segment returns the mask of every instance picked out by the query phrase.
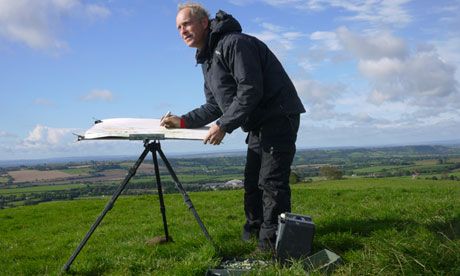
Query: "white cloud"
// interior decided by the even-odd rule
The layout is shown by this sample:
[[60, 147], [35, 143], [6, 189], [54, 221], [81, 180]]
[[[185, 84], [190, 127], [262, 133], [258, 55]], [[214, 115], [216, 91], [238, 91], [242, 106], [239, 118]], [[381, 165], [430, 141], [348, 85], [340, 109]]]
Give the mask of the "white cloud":
[[[434, 40], [430, 42], [432, 45], [436, 45], [437, 50], [439, 54], [442, 59], [448, 60], [450, 63], [455, 64], [458, 69], [460, 66], [460, 36], [459, 38], [460, 33], [456, 34], [452, 34], [448, 39], [442, 40]], [[456, 78], [460, 80], [460, 70], [456, 70]]]
[[23, 145], [25, 148], [50, 147], [55, 146], [61, 144], [64, 139], [76, 129], [60, 128], [55, 128], [39, 125], [37, 125], [29, 134], [29, 136], [23, 140]]
[[27, 138], [20, 138], [16, 135], [2, 131], [0, 131], [0, 139], [12, 138], [6, 143], [0, 143], [0, 154], [3, 160], [36, 159], [76, 156], [88, 156], [114, 154], [126, 155], [127, 154], [138, 154], [142, 145], [135, 143], [116, 142], [106, 141], [91, 141], [77, 142], [77, 138], [73, 133], [84, 134], [83, 130], [75, 128], [56, 128], [38, 124], [29, 132]]
[[363, 75], [369, 78], [377, 79], [378, 78], [390, 78], [397, 75], [404, 73], [405, 66], [402, 60], [395, 58], [389, 58], [385, 57], [377, 60], [369, 59], [364, 59], [360, 60], [358, 66]]
[[336, 32], [338, 39], [345, 49], [359, 58], [364, 59], [396, 58], [405, 58], [408, 54], [408, 46], [403, 39], [395, 37], [388, 31], [384, 31], [376, 35], [370, 36], [364, 36], [351, 32], [345, 27], [339, 27]]
[[2, 0], [0, 3], [0, 36], [9, 41], [24, 43], [31, 48], [35, 49], [50, 50], [48, 49], [61, 50], [68, 48], [67, 43], [58, 37], [58, 32], [62, 27], [62, 19], [68, 17], [74, 14], [82, 13], [85, 17], [96, 18], [104, 18], [110, 15], [110, 11], [107, 8], [93, 4], [85, 4], [78, 0]]
[[409, 53], [408, 47], [404, 41], [384, 31], [381, 35], [361, 36], [341, 27], [336, 31], [344, 49], [359, 59], [358, 68], [362, 75], [369, 79], [374, 88], [368, 99], [375, 104], [381, 104], [386, 101], [401, 101], [420, 106], [429, 106], [442, 105], [446, 108], [452, 108], [452, 100], [460, 101], [458, 83], [455, 78], [456, 67], [440, 58], [433, 48], [423, 47], [413, 53]]
[[306, 35], [300, 32], [285, 32], [281, 35], [285, 38], [289, 40], [295, 40], [303, 38], [301, 37], [306, 37]]
[[304, 120], [299, 132], [299, 138], [297, 142], [298, 148], [305, 147], [329, 147], [333, 146], [337, 147], [344, 146], [378, 146], [396, 144], [413, 145], [436, 141], [449, 140], [458, 140], [458, 136], [451, 130], [457, 128], [459, 121], [446, 120], [441, 122], [423, 125], [411, 124], [410, 122], [406, 123], [395, 124], [391, 122], [384, 127], [377, 126], [373, 123], [353, 126], [346, 125], [342, 126], [336, 125], [332, 127], [317, 126], [309, 121]]
[[100, 90], [97, 89], [90, 91], [88, 94], [81, 98], [83, 102], [84, 101], [95, 101], [99, 100], [99, 99], [104, 101], [111, 102], [113, 101], [115, 97], [112, 92], [111, 92], [107, 90]]
[[122, 155], [129, 154], [138, 154], [139, 150], [142, 146], [141, 144], [120, 142], [100, 141], [93, 141], [77, 142], [77, 138], [73, 133], [83, 134], [84, 130], [73, 128], [56, 128], [38, 124], [30, 131], [28, 136], [23, 139], [19, 139], [17, 135], [10, 134], [5, 132], [0, 132], [0, 138], [5, 137], [15, 138], [14, 141], [6, 143], [0, 143], [0, 155], [4, 160], [35, 159], [76, 156], [88, 156], [114, 154], [118, 154]]
[[287, 7], [289, 6], [301, 10], [321, 11], [327, 8], [339, 8], [351, 14], [349, 15], [344, 15], [341, 19], [352, 21], [363, 21], [377, 25], [388, 24], [395, 26], [405, 26], [414, 20], [407, 11], [404, 5], [413, 0], [369, 0], [365, 1], [361, 0], [259, 0], [273, 6]]
[[317, 120], [325, 120], [334, 118], [336, 115], [334, 110], [336, 105], [334, 103], [340, 95], [345, 89], [344, 85], [332, 83], [322, 83], [311, 79], [306, 77], [302, 79], [294, 79], [293, 82], [301, 98], [307, 105], [308, 113], [308, 117]]
[[250, 35], [254, 36], [263, 41], [267, 43], [268, 43], [272, 41], [277, 41], [282, 37], [278, 34], [270, 31], [264, 30], [264, 31], [256, 33], [250, 33]]
[[315, 67], [308, 59], [304, 59], [299, 62], [299, 66], [305, 70], [306, 72], [310, 72], [314, 70], [315, 68]]
[[276, 25], [271, 23], [266, 22], [262, 22], [261, 25], [263, 28], [269, 31], [274, 32], [281, 32], [285, 31], [285, 28], [281, 26]]
[[337, 38], [337, 34], [334, 32], [315, 31], [310, 36], [310, 40], [322, 42], [319, 44], [321, 45], [314, 45], [312, 48], [313, 50], [318, 49], [320, 49], [328, 51], [337, 51], [341, 49], [341, 47], [339, 43]]
[[268, 44], [270, 44], [270, 48], [275, 52], [278, 57], [283, 57], [287, 51], [293, 50], [296, 46], [296, 42], [302, 38], [307, 36], [301, 32], [293, 31], [289, 28], [273, 24], [268, 22], [264, 22], [263, 20], [259, 18], [255, 20], [264, 29], [259, 32], [248, 33], [253, 36], [254, 36]]
[[229, 0], [229, 3], [239, 6], [243, 6], [253, 2], [256, 0]]
[[88, 4], [86, 7], [86, 12], [91, 18], [96, 19], [102, 18], [102, 19], [106, 18], [111, 15], [111, 11], [108, 8], [101, 6], [93, 4]]

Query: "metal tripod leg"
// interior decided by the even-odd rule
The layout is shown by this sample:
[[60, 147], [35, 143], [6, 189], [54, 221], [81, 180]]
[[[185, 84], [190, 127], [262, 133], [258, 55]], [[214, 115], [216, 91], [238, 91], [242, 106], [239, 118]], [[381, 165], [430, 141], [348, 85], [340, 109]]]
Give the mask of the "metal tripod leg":
[[72, 255], [68, 261], [61, 269], [63, 271], [68, 271], [68, 270], [73, 262], [95, 230], [105, 216], [107, 212], [111, 210], [115, 202], [130, 180], [135, 174], [138, 168], [143, 161], [150, 150], [150, 146], [146, 145], [145, 149], [136, 162], [130, 170], [124, 180], [110, 200], [106, 205], [104, 209], [84, 238], [80, 244]]
[[170, 241], [167, 224], [165, 208], [163, 197], [163, 193], [162, 189], [160, 176], [158, 163], [157, 154], [157, 150], [160, 144], [155, 142], [150, 145], [153, 145], [152, 149], [151, 149], [153, 160], [156, 178], [158, 194], [160, 203], [160, 210], [162, 215], [166, 242]]
[[157, 150], [159, 154], [167, 168], [175, 183], [177, 187], [181, 193], [186, 204], [195, 217], [204, 234], [214, 247], [215, 248], [217, 248], [207, 230], [196, 211], [191, 200], [187, 194], [181, 183], [178, 179], [175, 173], [166, 157], [161, 149], [160, 145], [158, 144]]

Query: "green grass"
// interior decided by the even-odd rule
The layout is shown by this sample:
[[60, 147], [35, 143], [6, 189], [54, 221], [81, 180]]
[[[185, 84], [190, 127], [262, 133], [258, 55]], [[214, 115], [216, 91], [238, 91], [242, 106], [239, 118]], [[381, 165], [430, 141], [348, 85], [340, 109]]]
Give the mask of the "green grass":
[[353, 169], [354, 174], [355, 173], [373, 173], [385, 171], [395, 171], [399, 169], [406, 170], [416, 171], [433, 170], [441, 170], [448, 167], [450, 165], [446, 164], [440, 164], [434, 165], [430, 164], [432, 165], [416, 165], [394, 166], [388, 165], [374, 166], [358, 169]]
[[353, 172], [356, 173], [370, 173], [379, 172], [383, 170], [392, 171], [394, 170], [408, 168], [408, 166], [392, 166], [388, 165], [388, 166], [383, 165], [381, 166], [375, 166], [358, 169], [353, 169]]
[[[313, 253], [325, 248], [339, 254], [345, 264], [334, 271], [333, 275], [460, 275], [460, 181], [435, 181], [388, 178], [384, 179], [354, 179], [292, 185], [292, 212], [311, 216], [316, 225]], [[207, 240], [179, 194], [165, 194], [165, 200], [169, 231], [175, 242], [161, 245], [146, 245], [146, 241], [164, 233], [157, 196], [120, 197], [113, 208], [106, 216], [73, 264], [68, 275], [205, 275], [207, 269], [216, 267], [223, 256], [251, 257], [251, 252], [255, 249], [256, 240], [246, 243], [239, 241], [241, 228], [244, 221], [243, 200], [243, 190], [189, 193], [197, 211], [217, 245], [216, 251]], [[43, 203], [39, 205], [0, 210], [0, 275], [58, 275], [61, 268], [67, 261], [103, 209], [108, 199]], [[292, 266], [271, 265], [261, 273], [254, 271], [251, 275], [307, 275], [301, 263], [295, 261]]]
[[[242, 178], [241, 174], [234, 174], [214, 175], [198, 174], [194, 175], [190, 174], [177, 175], [180, 182], [184, 184], [193, 183], [198, 183], [202, 182], [206, 183], [215, 182], [224, 182], [235, 179], [240, 179]], [[150, 181], [153, 183], [156, 183], [155, 176], [149, 176], [145, 177], [134, 177], [131, 181], [133, 182], [131, 183]], [[172, 178], [169, 174], [161, 175], [161, 181], [166, 181], [173, 182]], [[106, 182], [109, 183], [117, 183], [115, 182]]]
[[0, 183], [7, 183], [9, 179], [6, 177], [0, 177]]
[[86, 184], [64, 184], [62, 185], [56, 185], [38, 186], [34, 186], [22, 188], [2, 189], [0, 189], [0, 195], [17, 195], [35, 193], [39, 192], [39, 193], [52, 191], [56, 191], [69, 190], [75, 188], [80, 188], [86, 186]]

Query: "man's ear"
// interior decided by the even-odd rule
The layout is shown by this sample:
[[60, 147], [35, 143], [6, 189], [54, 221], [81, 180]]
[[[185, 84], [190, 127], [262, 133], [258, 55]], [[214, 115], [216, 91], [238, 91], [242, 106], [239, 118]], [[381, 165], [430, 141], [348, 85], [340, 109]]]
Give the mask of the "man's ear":
[[209, 24], [209, 19], [206, 17], [202, 17], [201, 20], [202, 27], [205, 29], [207, 29]]

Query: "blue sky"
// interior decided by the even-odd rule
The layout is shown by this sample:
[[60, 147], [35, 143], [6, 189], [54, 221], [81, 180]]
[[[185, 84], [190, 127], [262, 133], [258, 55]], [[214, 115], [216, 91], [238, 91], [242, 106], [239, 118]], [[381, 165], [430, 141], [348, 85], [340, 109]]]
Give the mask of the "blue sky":
[[[302, 116], [297, 145], [301, 148], [409, 144], [456, 139], [460, 138], [460, 71], [460, 0], [433, 1], [429, 0], [228, 0], [224, 1], [201, 1], [213, 16], [219, 9], [233, 15], [241, 24], [244, 32], [265, 41], [282, 62], [295, 85], [308, 112]], [[0, 0], [0, 160], [101, 155], [138, 155], [142, 150], [142, 143], [133, 141], [103, 142], [88, 141], [76, 142], [73, 133], [83, 134], [97, 119], [124, 117], [158, 118], [168, 111], [180, 115], [202, 104], [204, 100], [201, 68], [195, 66], [194, 49], [187, 47], [180, 37], [175, 25], [178, 1], [122, 0]], [[164, 152], [214, 152], [245, 149], [243, 131], [236, 131], [224, 138], [224, 144], [219, 146], [203, 145], [199, 142], [165, 141], [163, 145]]]

